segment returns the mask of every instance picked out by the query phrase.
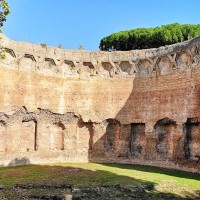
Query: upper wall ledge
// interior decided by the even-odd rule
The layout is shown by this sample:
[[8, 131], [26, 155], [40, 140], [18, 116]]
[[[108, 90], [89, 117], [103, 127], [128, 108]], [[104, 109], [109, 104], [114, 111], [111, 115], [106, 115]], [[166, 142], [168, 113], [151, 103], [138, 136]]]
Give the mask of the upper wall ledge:
[[195, 68], [200, 66], [200, 37], [197, 37], [191, 40], [176, 44], [152, 49], [125, 51], [116, 51], [112, 52], [96, 51], [74, 50], [64, 50], [59, 48], [46, 46], [45, 45], [35, 44], [24, 42], [16, 42], [8, 38], [4, 35], [0, 34], [1, 45], [5, 48], [6, 59], [0, 60], [1, 67], [3, 67], [37, 73], [50, 76], [68, 77], [91, 78], [99, 78], [99, 77], [112, 79], [122, 77], [149, 77], [159, 75], [164, 75], [182, 71], [188, 68]]

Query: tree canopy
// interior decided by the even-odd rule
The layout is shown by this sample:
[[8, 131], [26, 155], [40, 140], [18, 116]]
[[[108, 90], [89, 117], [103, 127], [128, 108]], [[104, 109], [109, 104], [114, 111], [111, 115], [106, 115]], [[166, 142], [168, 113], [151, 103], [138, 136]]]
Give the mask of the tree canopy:
[[[0, 31], [1, 33], [1, 29], [3, 25], [3, 24], [6, 20], [7, 15], [10, 13], [9, 7], [6, 1], [4, 0], [0, 0]], [[0, 59], [4, 59], [5, 58], [4, 49], [0, 44]]]
[[137, 49], [158, 48], [158, 47], [172, 44], [185, 41], [193, 38], [200, 35], [200, 24], [196, 25], [186, 24], [181, 25], [177, 23], [172, 24], [162, 25], [161, 27], [149, 28], [140, 28], [129, 30], [117, 32], [110, 35], [101, 39], [100, 44], [100, 49], [106, 51], [120, 50], [123, 51]]
[[3, 24], [6, 20], [7, 15], [10, 13], [9, 7], [7, 2], [4, 0], [0, 0], [0, 30], [1, 28], [3, 25]]

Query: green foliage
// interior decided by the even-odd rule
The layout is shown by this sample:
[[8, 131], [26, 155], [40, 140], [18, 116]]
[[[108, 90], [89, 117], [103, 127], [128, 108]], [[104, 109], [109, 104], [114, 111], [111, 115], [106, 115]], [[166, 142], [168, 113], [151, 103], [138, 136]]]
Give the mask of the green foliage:
[[[85, 187], [92, 186], [96, 187], [104, 185], [115, 185], [119, 184], [125, 186], [137, 186], [143, 184], [148, 184], [150, 183], [154, 186], [156, 186], [156, 190], [152, 191], [158, 194], [163, 192], [165, 193], [176, 194], [183, 197], [183, 199], [186, 199], [187, 195], [195, 196], [200, 187], [200, 174], [191, 173], [183, 172], [175, 170], [163, 169], [154, 167], [146, 166], [135, 165], [115, 164], [106, 164], [84, 163], [55, 163], [57, 164], [39, 165], [34, 165], [10, 167], [0, 167], [0, 182], [6, 189], [10, 189], [10, 196], [14, 192], [13, 188], [16, 184], [33, 185], [31, 184], [40, 185], [52, 185], [69, 184], [75, 187]], [[6, 199], [1, 197], [7, 190], [0, 190], [0, 199]], [[157, 200], [166, 198], [149, 198]], [[13, 198], [5, 198], [8, 199], [19, 199], [15, 197]]]
[[118, 50], [126, 51], [127, 50], [138, 49], [157, 48], [161, 46], [168, 45], [180, 42], [182, 42], [200, 35], [200, 24], [196, 25], [186, 24], [181, 25], [177, 23], [173, 23], [175, 24], [171, 24], [160, 26], [162, 27], [148, 28], [140, 28], [114, 33], [108, 36], [103, 38], [100, 42], [100, 49], [107, 51], [112, 51], [113, 49]]
[[[1, 28], [3, 25], [3, 24], [6, 20], [7, 15], [10, 13], [9, 7], [6, 1], [4, 0], [0, 0], [0, 31], [1, 33]], [[0, 59], [5, 59], [5, 55], [4, 52], [5, 51], [3, 47], [1, 45], [0, 47]]]
[[0, 45], [0, 59], [5, 59], [6, 58], [5, 53], [5, 48], [4, 50], [3, 46]]
[[7, 2], [4, 0], [0, 0], [0, 9], [1, 7], [0, 16], [0, 29], [3, 25], [3, 24], [6, 20], [7, 15], [10, 13], [9, 7]]

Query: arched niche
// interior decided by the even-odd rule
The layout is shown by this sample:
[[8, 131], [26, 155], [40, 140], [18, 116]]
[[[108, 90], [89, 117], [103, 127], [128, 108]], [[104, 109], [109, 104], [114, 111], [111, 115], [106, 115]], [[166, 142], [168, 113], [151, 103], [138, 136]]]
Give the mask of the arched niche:
[[4, 48], [5, 50], [5, 54], [7, 59], [14, 58], [16, 58], [16, 56], [13, 50], [8, 48]]
[[[38, 149], [38, 145], [37, 130], [37, 122], [33, 120], [25, 120], [27, 121], [22, 121], [21, 128], [21, 139], [22, 137], [21, 151], [25, 152], [29, 152], [36, 151]], [[25, 138], [25, 140], [22, 139]]]
[[182, 52], [177, 53], [176, 57], [175, 61], [176, 59], [176, 63], [179, 69], [184, 69], [188, 68], [191, 60], [191, 58], [187, 52], [184, 51]]
[[110, 62], [102, 62], [102, 70], [103, 68], [102, 74], [107, 77], [111, 77], [112, 78], [114, 74], [114, 68]]
[[157, 66], [159, 68], [161, 76], [162, 75], [169, 74], [171, 72], [172, 68], [172, 64], [170, 60], [167, 56], [163, 56], [159, 58], [158, 57]]
[[50, 149], [53, 150], [64, 150], [64, 143], [65, 133], [65, 129], [66, 129], [63, 123], [59, 122], [60, 123], [55, 123], [51, 125], [49, 129], [50, 129]]
[[137, 67], [138, 69], [138, 75], [141, 76], [151, 76], [153, 72], [153, 67], [150, 62], [149, 60], [145, 59], [144, 60], [140, 60]]
[[69, 60], [64, 60], [64, 63], [62, 64], [63, 68], [63, 71], [64, 75], [70, 74], [70, 75], [74, 73], [77, 73], [77, 69], [73, 61]]
[[81, 160], [87, 160], [89, 158], [89, 154], [92, 152], [94, 144], [93, 143], [94, 130], [93, 123], [91, 122], [84, 122], [81, 118], [78, 122], [77, 133], [77, 148], [78, 158], [79, 156]]
[[170, 157], [174, 155], [171, 155], [173, 146], [173, 143], [172, 136], [174, 132], [176, 127], [176, 122], [173, 120], [168, 118], [164, 118], [158, 121], [157, 122], [154, 127], [155, 132], [156, 136], [156, 151], [159, 158], [166, 159], [170, 158]]
[[129, 75], [132, 74], [133, 74], [133, 66], [131, 65], [129, 61], [121, 61], [119, 66], [122, 72], [123, 72]]
[[33, 65], [35, 65], [36, 61], [35, 57], [33, 55], [29, 54], [25, 54], [20, 60], [20, 68], [22, 68], [28, 71], [31, 71], [29, 70], [33, 69]]
[[14, 69], [16, 67], [14, 63], [15, 59], [16, 59], [16, 55], [14, 51], [13, 50], [8, 48], [4, 48], [5, 52], [4, 51], [5, 59], [2, 59], [1, 62], [6, 65], [8, 66], [12, 66]]
[[52, 67], [56, 66], [56, 64], [54, 60], [55, 59], [49, 58], [45, 58], [45, 64], [48, 68], [52, 68]]
[[118, 120], [114, 119], [107, 119], [106, 122], [107, 126], [106, 124], [105, 142], [105, 147], [106, 151], [116, 151], [118, 149], [120, 133], [121, 129], [121, 124]]
[[90, 62], [83, 62], [82, 70], [80, 70], [84, 73], [88, 73], [90, 75], [96, 75], [96, 71], [94, 65]]
[[184, 125], [184, 151], [185, 157], [186, 159], [199, 161], [200, 159], [200, 122], [199, 118], [188, 118], [185, 124]]
[[7, 151], [6, 150], [6, 142], [7, 144], [6, 137], [6, 126], [4, 122], [0, 122], [0, 153], [3, 152]]
[[130, 151], [132, 155], [133, 156], [139, 158], [144, 155], [145, 143], [146, 138], [145, 137], [145, 123], [131, 123], [131, 138], [130, 147]]

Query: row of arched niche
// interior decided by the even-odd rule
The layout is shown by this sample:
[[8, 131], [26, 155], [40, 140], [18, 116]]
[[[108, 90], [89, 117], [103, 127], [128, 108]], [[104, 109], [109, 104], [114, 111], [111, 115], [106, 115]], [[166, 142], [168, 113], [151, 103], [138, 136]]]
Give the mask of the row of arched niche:
[[116, 76], [123, 75], [152, 76], [156, 74], [164, 75], [172, 73], [176, 70], [183, 70], [189, 68], [194, 65], [196, 66], [200, 60], [200, 52], [199, 47], [194, 46], [191, 50], [186, 51], [182, 51], [178, 53], [169, 55], [164, 55], [157, 58], [153, 58], [140, 60], [136, 61], [132, 60], [126, 61], [109, 61], [98, 63], [94, 63], [90, 61], [82, 62], [81, 61], [65, 60], [58, 62], [51, 58], [46, 58], [42, 61], [36, 61], [36, 59], [33, 55], [29, 54], [24, 54], [24, 56], [18, 59], [18, 63], [13, 61], [17, 59], [14, 50], [6, 48], [6, 60], [2, 62], [8, 65], [12, 65], [12, 63], [15, 65], [19, 64], [19, 68], [23, 68], [26, 70], [51, 70], [53, 73], [58, 74], [63, 76], [81, 74], [86, 74], [90, 76], [96, 76], [100, 74], [103, 76], [112, 78]]

